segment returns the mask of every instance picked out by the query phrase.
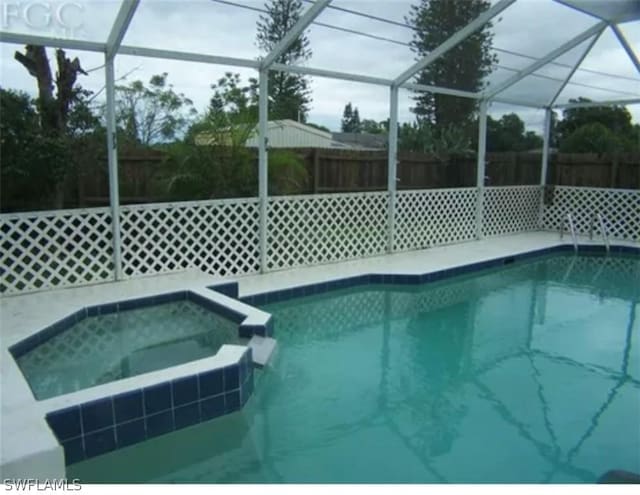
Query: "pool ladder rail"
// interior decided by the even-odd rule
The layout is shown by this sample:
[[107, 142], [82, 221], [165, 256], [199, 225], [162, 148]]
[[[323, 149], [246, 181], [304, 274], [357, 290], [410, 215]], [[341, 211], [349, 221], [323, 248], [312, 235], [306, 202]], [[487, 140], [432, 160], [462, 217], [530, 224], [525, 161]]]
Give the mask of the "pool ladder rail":
[[608, 233], [602, 215], [599, 213], [595, 213], [591, 218], [590, 228], [589, 233], [589, 237], [592, 241], [593, 238], [594, 228], [597, 220], [599, 229], [605, 244], [606, 252], [609, 253], [610, 249], [610, 245]]
[[579, 252], [578, 251], [578, 246], [577, 239], [573, 217], [571, 213], [567, 213], [560, 227], [560, 239], [562, 240], [564, 236], [565, 224], [568, 224], [570, 233], [572, 238], [575, 253]]

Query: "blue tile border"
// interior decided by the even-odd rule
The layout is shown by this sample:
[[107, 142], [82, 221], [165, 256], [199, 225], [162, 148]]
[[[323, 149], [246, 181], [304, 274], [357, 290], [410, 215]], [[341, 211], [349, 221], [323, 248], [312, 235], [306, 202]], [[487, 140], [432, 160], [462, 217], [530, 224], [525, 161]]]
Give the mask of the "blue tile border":
[[80, 405], [82, 430], [83, 434], [89, 433], [95, 431], [101, 430], [108, 427], [112, 427], [115, 421], [114, 414], [113, 399], [111, 397], [103, 399], [100, 399]]
[[238, 282], [226, 282], [208, 286], [207, 288], [215, 291], [225, 295], [232, 298], [237, 299], [239, 294], [239, 286]]
[[[417, 285], [435, 282], [460, 275], [464, 275], [485, 269], [508, 265], [527, 259], [562, 252], [570, 252], [574, 250], [573, 245], [564, 244], [517, 254], [500, 257], [488, 260], [422, 274], [366, 274], [325, 282], [260, 293], [242, 297], [238, 300], [250, 305], [256, 306], [285, 301], [300, 297], [324, 293], [335, 290], [365, 285], [385, 284], [390, 285]], [[640, 247], [610, 245], [610, 252], [617, 254], [631, 254], [640, 255]], [[578, 254], [585, 253], [606, 253], [606, 247], [602, 245], [578, 245]], [[255, 334], [261, 335], [257, 330]]]
[[68, 465], [128, 446], [240, 410], [252, 396], [254, 385], [254, 372], [251, 349], [247, 348], [237, 363], [197, 374], [183, 377], [140, 389], [129, 391], [48, 413], [45, 420], [64, 449], [66, 466]]
[[124, 393], [114, 397], [114, 411], [116, 424], [138, 419], [144, 417], [144, 398], [142, 390], [136, 390], [130, 392]]

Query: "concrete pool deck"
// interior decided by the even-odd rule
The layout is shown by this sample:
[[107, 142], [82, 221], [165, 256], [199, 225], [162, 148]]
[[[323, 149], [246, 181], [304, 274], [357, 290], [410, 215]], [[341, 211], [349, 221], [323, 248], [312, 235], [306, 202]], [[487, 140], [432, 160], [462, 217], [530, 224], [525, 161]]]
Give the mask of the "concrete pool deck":
[[[320, 283], [342, 278], [374, 273], [389, 274], [421, 274], [466, 264], [475, 263], [572, 243], [568, 237], [561, 241], [556, 232], [531, 232], [421, 250], [374, 257], [325, 265], [297, 268], [264, 274], [222, 279], [193, 270], [173, 274], [139, 278], [130, 280], [0, 298], [0, 312], [2, 367], [0, 390], [2, 394], [1, 423], [2, 448], [0, 460], [0, 469], [4, 477], [39, 478], [64, 478], [65, 466], [62, 448], [44, 419], [46, 413], [69, 402], [69, 394], [45, 401], [36, 401], [25, 379], [8, 349], [17, 342], [75, 311], [84, 307], [114, 301], [153, 295], [174, 290], [191, 290], [208, 296], [227, 306], [246, 309], [242, 303], [205, 288], [222, 281], [237, 280], [240, 297], [303, 285]], [[80, 391], [85, 396], [98, 388], [118, 386], [119, 381]], [[579, 244], [602, 245], [600, 238], [591, 241], [579, 236]], [[638, 243], [614, 241], [614, 245], [639, 247]], [[169, 371], [168, 369], [139, 376], [143, 377]]]

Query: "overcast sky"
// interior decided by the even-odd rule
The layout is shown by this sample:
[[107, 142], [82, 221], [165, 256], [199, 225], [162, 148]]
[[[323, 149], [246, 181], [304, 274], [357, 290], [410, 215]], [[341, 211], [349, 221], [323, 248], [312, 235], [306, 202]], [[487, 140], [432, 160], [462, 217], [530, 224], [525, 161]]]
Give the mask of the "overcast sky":
[[[258, 13], [206, 0], [142, 0], [123, 43], [129, 45], [255, 59], [260, 55], [255, 43], [255, 27]], [[549, 0], [519, 0], [494, 22], [494, 47], [540, 57], [592, 26], [597, 20]], [[119, 1], [19, 1], [2, 0], [2, 30], [51, 36], [69, 36], [92, 41], [105, 41], [119, 6]], [[307, 32], [313, 53], [306, 66], [390, 78], [397, 76], [414, 62], [415, 56], [406, 46], [345, 33], [321, 26], [312, 26]], [[607, 29], [580, 67], [623, 77], [611, 77], [587, 71], [578, 71], [563, 93], [558, 101], [583, 96], [596, 100], [626, 99], [640, 96], [640, 76], [612, 33]], [[245, 79], [256, 75], [255, 71], [230, 67], [120, 56], [116, 60], [116, 78], [131, 73], [127, 80], [140, 79], [146, 81], [154, 74], [167, 72], [175, 90], [190, 97], [199, 111], [204, 110], [211, 95], [210, 85], [226, 71], [238, 72]], [[309, 120], [338, 131], [344, 105], [350, 101], [359, 108], [361, 118], [384, 120], [388, 115], [388, 88], [315, 77], [311, 81], [313, 96]], [[412, 30], [332, 10], [325, 10], [317, 21], [361, 31], [406, 43], [411, 40]], [[0, 44], [0, 86], [7, 88], [17, 88], [36, 94], [35, 80], [12, 57], [18, 45]], [[335, 5], [402, 22], [413, 1], [333, 0]], [[505, 96], [542, 104], [553, 95], [561, 83], [543, 78], [529, 77], [506, 92]], [[68, 51], [69, 55], [78, 56], [84, 69], [98, 68], [78, 80], [84, 87], [98, 92], [104, 85], [103, 57], [96, 53]], [[494, 103], [491, 109], [493, 117], [516, 111], [530, 128], [539, 131], [544, 113], [540, 110]], [[507, 68], [520, 69], [530, 64], [531, 60], [499, 51], [500, 66], [491, 77], [490, 83], [501, 82], [513, 74]], [[640, 21], [622, 24], [623, 31], [632, 46], [640, 48]], [[402, 91], [400, 97], [400, 121], [412, 121], [410, 91]], [[571, 69], [549, 65], [538, 73], [544, 76], [564, 79]], [[569, 64], [578, 60], [588, 41], [557, 60]], [[628, 106], [636, 122], [640, 122], [640, 105]], [[261, 7], [264, 1], [232, 0], [252, 7]], [[579, 84], [605, 88], [601, 90], [584, 87]]]

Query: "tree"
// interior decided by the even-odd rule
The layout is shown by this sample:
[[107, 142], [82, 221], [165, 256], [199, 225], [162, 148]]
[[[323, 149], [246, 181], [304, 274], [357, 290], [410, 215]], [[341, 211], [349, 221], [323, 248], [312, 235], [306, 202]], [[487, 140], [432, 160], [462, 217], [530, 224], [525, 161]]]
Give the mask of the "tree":
[[[269, 71], [269, 87], [270, 119], [290, 119], [305, 122], [309, 111], [309, 105], [311, 101], [308, 77], [276, 71]], [[296, 24], [300, 17], [303, 9], [301, 0], [271, 0], [265, 6], [267, 14], [261, 15], [257, 23], [257, 45], [266, 54], [270, 53], [292, 27]], [[309, 44], [308, 38], [303, 34], [291, 43], [287, 49], [276, 59], [277, 63], [292, 65], [309, 59], [312, 53]]]
[[224, 77], [220, 78], [217, 83], [212, 85], [210, 89], [214, 90], [214, 94], [210, 101], [209, 112], [214, 113], [224, 114], [228, 116], [237, 123], [239, 120], [248, 121], [257, 121], [258, 117], [258, 100], [257, 81], [254, 77], [249, 79], [249, 85], [241, 86], [240, 74], [227, 72]]
[[599, 122], [592, 122], [583, 125], [576, 130], [561, 142], [560, 151], [564, 153], [610, 153], [619, 151], [624, 147], [619, 137], [603, 124]]
[[434, 154], [441, 157], [453, 153], [464, 153], [470, 151], [471, 143], [462, 128], [453, 125], [437, 127], [429, 122], [425, 121], [416, 121], [412, 123], [405, 123], [399, 127], [398, 138], [398, 146], [400, 150]]
[[[243, 85], [239, 74], [227, 73], [212, 86], [214, 92], [208, 109], [203, 118], [191, 125], [182, 143], [176, 143], [170, 147], [170, 157], [165, 168], [167, 187], [171, 196], [177, 199], [203, 199], [227, 197], [255, 196], [257, 192], [257, 171], [255, 150], [246, 147], [247, 140], [257, 132], [258, 102], [255, 80], [250, 79], [248, 85]], [[277, 150], [269, 152], [269, 186], [271, 193], [280, 194], [298, 193], [305, 187], [308, 176], [302, 160], [294, 153]]]
[[[442, 86], [475, 92], [480, 91], [484, 86], [484, 79], [492, 72], [492, 64], [497, 63], [497, 58], [491, 51], [493, 34], [489, 23], [434, 62], [418, 74], [416, 82], [427, 85]], [[417, 55], [417, 60], [422, 58], [490, 7], [490, 0], [421, 0], [418, 5], [413, 5], [406, 21], [415, 28], [411, 48]], [[425, 120], [438, 126], [459, 125], [467, 125], [471, 123], [477, 104], [475, 100], [431, 93], [420, 93], [415, 98], [416, 106], [412, 109], [419, 120]]]
[[50, 133], [43, 132], [40, 123], [40, 116], [37, 110], [37, 105], [27, 93], [0, 89], [0, 154], [2, 158], [0, 162], [1, 209], [4, 211], [38, 209], [49, 206], [50, 197], [55, 193], [57, 182], [53, 172], [63, 169], [68, 162], [68, 152], [63, 140]]
[[146, 146], [175, 139], [182, 132], [197, 113], [191, 100], [181, 93], [176, 93], [171, 85], [167, 83], [168, 73], [151, 76], [147, 87], [141, 80], [136, 80], [125, 86], [116, 86], [116, 121], [123, 131], [125, 138], [133, 143]]
[[249, 85], [243, 85], [239, 74], [228, 72], [210, 87], [214, 92], [207, 110], [203, 118], [193, 123], [187, 131], [184, 141], [191, 144], [205, 142], [209, 145], [215, 145], [243, 149], [247, 140], [255, 130], [258, 119], [258, 97], [255, 79], [249, 79]]
[[341, 123], [341, 128], [342, 132], [349, 133], [357, 133], [361, 132], [361, 125], [358, 108], [352, 106], [350, 101], [347, 105], [346, 103], [343, 113], [343, 117]]
[[[633, 126], [631, 113], [623, 106], [615, 106], [568, 108], [563, 111], [563, 119], [557, 123], [557, 131], [560, 149], [566, 152], [596, 152], [601, 153], [619, 151], [630, 151], [640, 149], [640, 137], [637, 126]], [[576, 100], [569, 100], [573, 103], [589, 102], [589, 99], [580, 97]], [[594, 134], [599, 129], [605, 129], [610, 131], [599, 137]], [[589, 144], [584, 141], [589, 137], [594, 137], [593, 143]], [[601, 126], [594, 126], [597, 122]], [[573, 135], [579, 132], [577, 136]]]
[[495, 152], [508, 151], [518, 152], [541, 148], [543, 143], [542, 138], [533, 131], [526, 131], [524, 122], [514, 113], [503, 115], [500, 119], [496, 120], [487, 115], [487, 151]]
[[[52, 183], [55, 208], [62, 208], [64, 204], [64, 184], [72, 164], [64, 152], [67, 147], [67, 140], [69, 136], [69, 119], [76, 104], [81, 101], [86, 94], [76, 83], [79, 74], [87, 74], [82, 68], [78, 58], [68, 59], [64, 50], [60, 49], [55, 50], [57, 69], [54, 79], [45, 46], [25, 45], [25, 53], [16, 51], [14, 57], [36, 79], [38, 88], [38, 96], [36, 100], [38, 131], [40, 138], [48, 143], [50, 152], [50, 170], [47, 176]], [[63, 155], [53, 155], [54, 151]], [[23, 100], [23, 109], [27, 110]]]
[[386, 132], [386, 126], [384, 122], [377, 122], [371, 119], [363, 119], [361, 123], [361, 129], [363, 133], [376, 134], [382, 134]]

